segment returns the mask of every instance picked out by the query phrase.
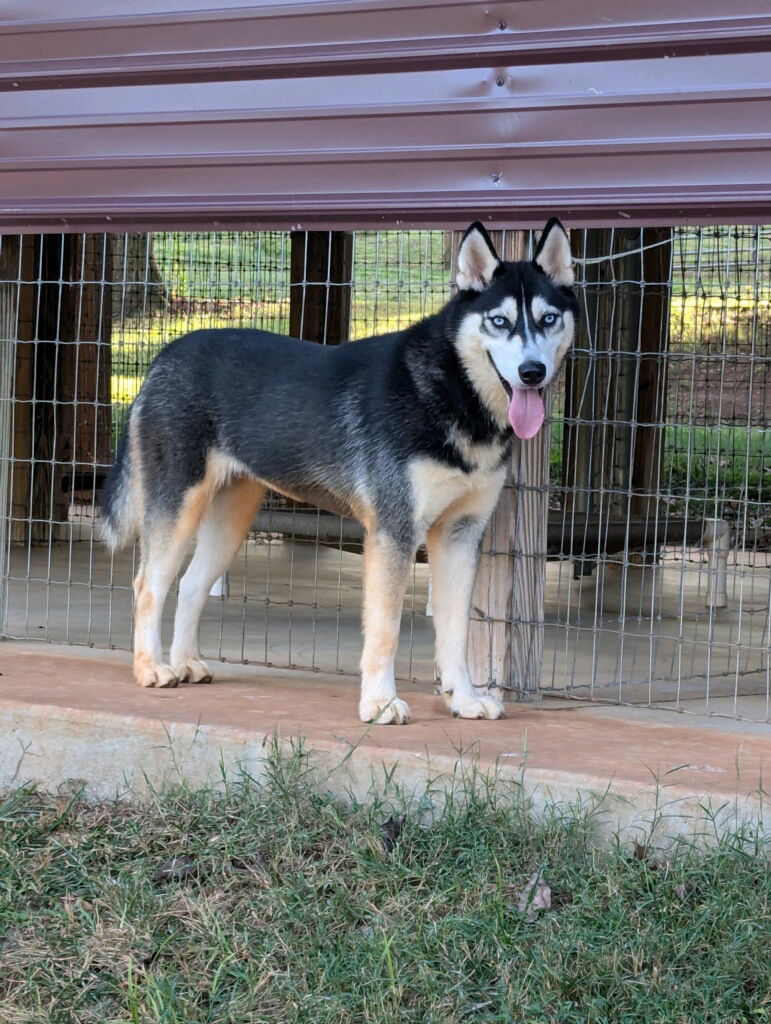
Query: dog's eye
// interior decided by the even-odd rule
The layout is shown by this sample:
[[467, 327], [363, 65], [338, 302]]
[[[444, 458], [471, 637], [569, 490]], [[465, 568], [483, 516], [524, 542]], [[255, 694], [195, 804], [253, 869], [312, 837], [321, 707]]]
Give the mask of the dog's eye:
[[551, 327], [556, 323], [558, 319], [558, 315], [554, 313], [547, 313], [542, 317], [541, 324], [546, 327]]
[[503, 316], [498, 315], [490, 318], [492, 325], [498, 329], [502, 329], [508, 327], [509, 323], [507, 319]]

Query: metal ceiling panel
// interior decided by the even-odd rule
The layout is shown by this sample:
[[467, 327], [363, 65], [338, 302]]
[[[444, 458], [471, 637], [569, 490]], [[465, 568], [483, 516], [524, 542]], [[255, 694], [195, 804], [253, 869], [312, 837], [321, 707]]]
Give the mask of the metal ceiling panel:
[[713, 0], [674, 5], [656, 0], [644, 5], [538, 0], [489, 4], [445, 0], [265, 3], [249, 7], [225, 0], [215, 8], [201, 0], [104, 1], [97, 7], [73, 0], [51, 17], [49, 0], [11, 0], [0, 17], [0, 228], [13, 231], [221, 226], [363, 227], [388, 224], [457, 226], [479, 217], [492, 224], [535, 225], [556, 211], [573, 224], [660, 223], [711, 219], [753, 221], [771, 218], [771, 11], [766, 0], [741, 0], [729, 11]]

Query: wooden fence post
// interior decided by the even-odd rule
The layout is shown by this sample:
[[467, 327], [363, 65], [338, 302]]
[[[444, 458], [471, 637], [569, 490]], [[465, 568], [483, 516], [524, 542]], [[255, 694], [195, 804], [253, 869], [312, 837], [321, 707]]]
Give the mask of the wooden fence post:
[[338, 344], [348, 340], [350, 329], [353, 239], [351, 233], [312, 231], [291, 233], [290, 308], [290, 336], [327, 344]]
[[[495, 685], [521, 699], [533, 698], [539, 689], [543, 647], [544, 579], [547, 537], [550, 429], [547, 424], [533, 440], [522, 442], [515, 439], [512, 459], [501, 496], [483, 540], [481, 557], [472, 603], [468, 653], [471, 676], [476, 685]], [[527, 259], [529, 233], [521, 231], [493, 231], [491, 237], [501, 259], [518, 260]], [[455, 252], [461, 236], [457, 236], [453, 247]]]

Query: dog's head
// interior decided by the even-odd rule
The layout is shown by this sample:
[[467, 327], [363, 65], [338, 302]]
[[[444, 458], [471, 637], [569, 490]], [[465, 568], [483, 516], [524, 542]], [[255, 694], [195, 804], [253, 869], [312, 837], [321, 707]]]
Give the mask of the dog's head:
[[517, 436], [524, 439], [535, 436], [543, 423], [544, 407], [541, 391], [555, 376], [572, 342], [578, 311], [578, 302], [571, 288], [574, 278], [569, 241], [566, 231], [556, 218], [551, 218], [542, 233], [532, 262], [505, 262], [500, 260], [484, 227], [477, 222], [468, 229], [459, 248], [457, 274], [459, 321], [457, 335], [459, 351], [466, 370], [484, 401], [500, 419], [507, 419]]

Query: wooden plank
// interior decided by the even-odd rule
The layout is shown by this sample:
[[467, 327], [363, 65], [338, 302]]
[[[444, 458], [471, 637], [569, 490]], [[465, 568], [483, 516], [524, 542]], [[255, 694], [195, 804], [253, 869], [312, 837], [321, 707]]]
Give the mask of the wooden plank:
[[[550, 431], [547, 424], [534, 439], [526, 442], [515, 440], [512, 460], [501, 496], [484, 538], [472, 604], [468, 651], [469, 665], [474, 682], [497, 686], [520, 699], [530, 699], [539, 689], [543, 646], [544, 584], [548, 518], [548, 478]], [[512, 260], [527, 259], [529, 232], [499, 231], [490, 234], [501, 258]], [[462, 234], [455, 233], [453, 250], [455, 254]]]
[[108, 236], [100, 234], [73, 235], [67, 250], [66, 280], [72, 283], [63, 289], [61, 316], [59, 320], [60, 365], [57, 383], [58, 423], [57, 461], [61, 464], [61, 475], [66, 480], [67, 502], [77, 492], [82, 492], [85, 500], [92, 500], [111, 461], [111, 279], [112, 248]]
[[99, 476], [110, 463], [111, 417], [110, 394], [110, 338], [111, 320], [109, 278], [109, 253], [105, 235], [45, 235], [23, 241], [21, 254], [19, 295], [14, 416], [14, 468], [12, 490], [12, 541], [43, 543], [67, 536], [68, 508], [75, 487], [92, 495]]
[[349, 339], [350, 325], [353, 241], [351, 233], [337, 232], [291, 232], [290, 334], [294, 337], [326, 344], [338, 344]]
[[514, 554], [511, 605], [511, 686], [517, 700], [531, 700], [536, 698], [540, 689], [543, 657], [544, 627], [545, 568], [548, 541], [549, 457], [551, 433], [549, 418], [551, 404], [548, 392], [544, 394], [548, 419], [536, 437], [528, 441], [515, 441], [512, 465], [512, 487], [514, 494], [513, 550]]
[[657, 515], [660, 498], [664, 435], [666, 414], [667, 374], [667, 354], [669, 343], [669, 320], [671, 281], [672, 235], [671, 228], [645, 228], [642, 234], [644, 249], [642, 263], [644, 286], [642, 297], [640, 338], [641, 354], [635, 415], [637, 424], [631, 483], [633, 493], [631, 515], [653, 519]]
[[[660, 481], [666, 370], [662, 353], [666, 351], [670, 265], [670, 245], [662, 245], [646, 250], [640, 247], [668, 241], [669, 229], [593, 230], [586, 232], [583, 304], [576, 343], [566, 366], [565, 427], [563, 438], [563, 481], [567, 521], [593, 515], [625, 521], [631, 516], [653, 515]], [[576, 576], [591, 570], [593, 563], [575, 563]]]
[[12, 441], [15, 364], [15, 347], [18, 317], [18, 286], [17, 282], [21, 242], [20, 236], [0, 237], [0, 633], [3, 628], [5, 604], [5, 591], [7, 571], [8, 540], [10, 525], [12, 474]]
[[58, 438], [57, 407], [57, 386], [60, 364], [59, 340], [61, 319], [66, 313], [63, 281], [73, 236], [52, 234], [40, 236], [36, 275], [38, 282], [34, 319], [31, 414], [31, 447], [29, 507], [30, 521], [29, 538], [32, 543], [48, 543], [53, 529], [54, 538], [63, 536], [63, 524], [66, 520], [66, 506], [58, 479], [56, 460]]
[[35, 281], [39, 272], [39, 248], [40, 236], [20, 236], [18, 256], [9, 269], [9, 275], [18, 280], [18, 299], [14, 359], [15, 366], [12, 452], [14, 461], [12, 469], [10, 493], [11, 543], [25, 543], [29, 535], [32, 453], [32, 412], [34, 353], [33, 338], [35, 334], [36, 304], [38, 287]]

